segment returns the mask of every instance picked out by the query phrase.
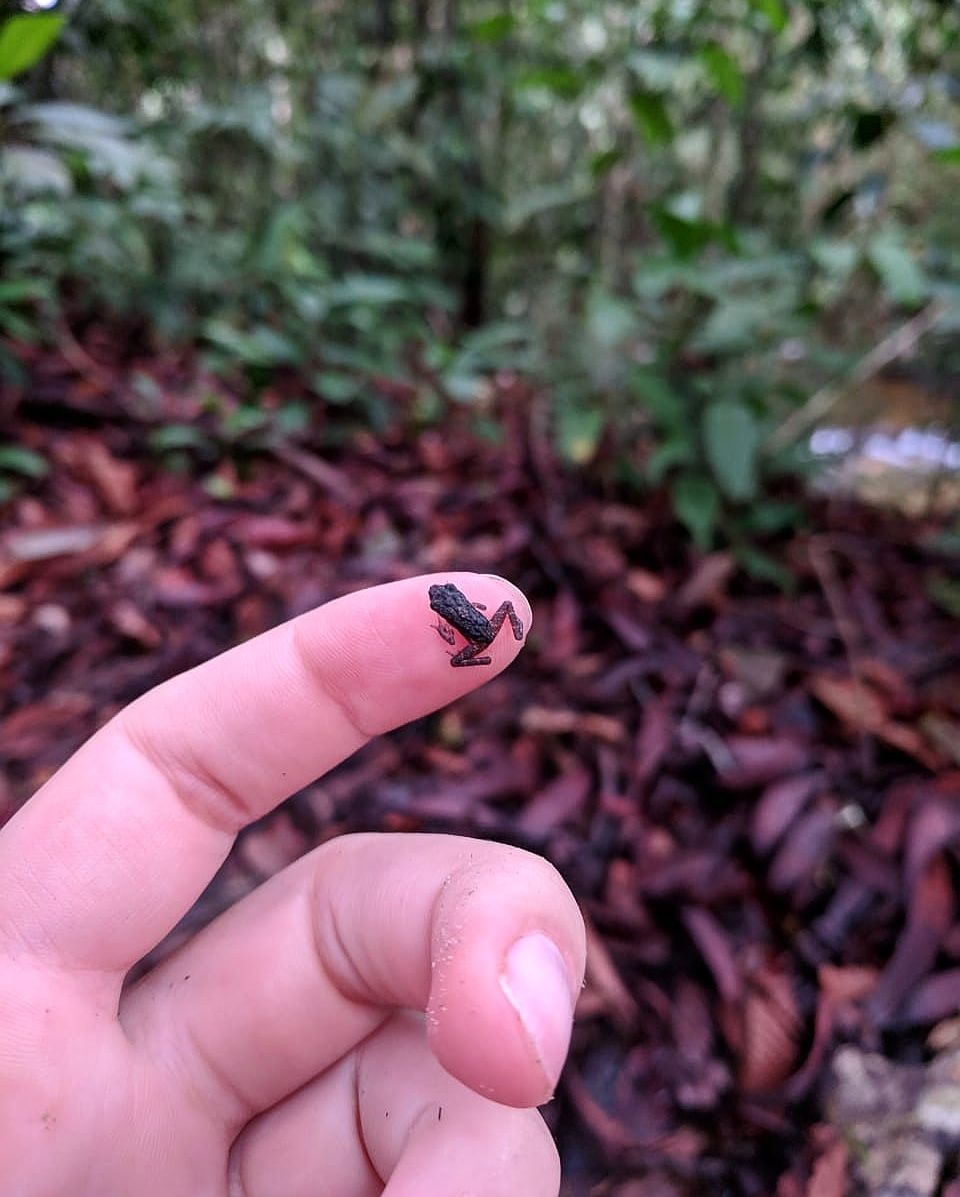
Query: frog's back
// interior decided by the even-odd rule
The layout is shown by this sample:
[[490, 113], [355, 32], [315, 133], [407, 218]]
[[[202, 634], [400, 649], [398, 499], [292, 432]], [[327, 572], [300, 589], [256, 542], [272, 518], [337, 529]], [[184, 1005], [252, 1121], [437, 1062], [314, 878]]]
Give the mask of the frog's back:
[[475, 643], [486, 644], [493, 639], [493, 631], [489, 621], [466, 597], [453, 583], [431, 585], [429, 589], [430, 607], [434, 611], [459, 631], [469, 640]]

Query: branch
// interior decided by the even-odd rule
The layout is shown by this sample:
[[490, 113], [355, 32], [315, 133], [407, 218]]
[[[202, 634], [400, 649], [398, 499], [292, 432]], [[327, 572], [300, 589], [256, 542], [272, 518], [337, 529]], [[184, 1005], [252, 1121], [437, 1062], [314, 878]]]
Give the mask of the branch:
[[839, 402], [850, 390], [863, 385], [893, 361], [909, 352], [919, 340], [933, 328], [945, 310], [939, 300], [934, 300], [920, 312], [891, 333], [861, 358], [846, 377], [832, 380], [813, 394], [802, 406], [791, 414], [767, 439], [765, 447], [768, 451], [778, 451], [797, 439], [808, 427], [819, 420]]

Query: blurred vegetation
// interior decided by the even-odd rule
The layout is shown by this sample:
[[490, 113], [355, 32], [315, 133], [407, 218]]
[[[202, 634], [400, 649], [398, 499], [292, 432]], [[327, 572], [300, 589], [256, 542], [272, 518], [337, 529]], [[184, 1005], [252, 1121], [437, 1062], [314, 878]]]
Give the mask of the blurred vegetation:
[[916, 311], [938, 303], [939, 321], [924, 345], [938, 371], [960, 368], [960, 220], [960, 8], [949, 0], [379, 0], [367, 5], [277, 0], [66, 0], [44, 12], [25, 3], [0, 20], [0, 336], [25, 341], [104, 317], [155, 343], [197, 343], [251, 405], [276, 372], [294, 370], [316, 403], [342, 405], [373, 426], [391, 416], [371, 378], [405, 379], [418, 397], [411, 419], [440, 420], [447, 404], [472, 405], [489, 430], [490, 373], [521, 370], [543, 386], [555, 439], [571, 463], [601, 461], [631, 486], [668, 486], [676, 512], [699, 544], [742, 543], [795, 521], [796, 508], [774, 500], [777, 477], [803, 468], [803, 451], [775, 434], [792, 411]]

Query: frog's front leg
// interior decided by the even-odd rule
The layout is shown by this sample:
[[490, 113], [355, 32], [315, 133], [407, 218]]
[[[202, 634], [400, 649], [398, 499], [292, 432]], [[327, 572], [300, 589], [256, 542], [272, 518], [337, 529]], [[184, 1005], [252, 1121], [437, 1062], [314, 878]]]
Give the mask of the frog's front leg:
[[455, 633], [449, 625], [443, 623], [438, 620], [437, 624], [432, 625], [444, 641], [450, 645], [454, 645], [456, 641]]

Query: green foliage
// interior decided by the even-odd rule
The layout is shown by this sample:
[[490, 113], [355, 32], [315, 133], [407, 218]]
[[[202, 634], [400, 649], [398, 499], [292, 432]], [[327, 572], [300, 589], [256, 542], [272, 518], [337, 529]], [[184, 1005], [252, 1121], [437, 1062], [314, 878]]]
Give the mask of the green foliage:
[[55, 14], [38, 13], [12, 16], [0, 25], [0, 80], [9, 80], [29, 69], [46, 53], [58, 36], [64, 23], [64, 17]]
[[671, 496], [676, 514], [690, 534], [695, 544], [702, 549], [708, 549], [713, 541], [720, 512], [720, 495], [711, 480], [696, 473], [684, 472], [677, 477], [671, 489]]
[[703, 415], [702, 432], [705, 455], [721, 491], [732, 501], [741, 502], [754, 498], [757, 490], [757, 454], [760, 442], [759, 432], [756, 420], [749, 408], [742, 403], [726, 400], [717, 400], [707, 406]]
[[[441, 419], [445, 403], [475, 404], [478, 422], [489, 420], [487, 376], [508, 368], [537, 376], [550, 399], [558, 449], [577, 467], [614, 458], [618, 473], [670, 491], [678, 517], [703, 548], [723, 540], [768, 575], [747, 549], [789, 524], [768, 494], [787, 464], [766, 451], [769, 435], [800, 401], [863, 354], [910, 310], [936, 299], [960, 313], [960, 236], [954, 214], [960, 109], [952, 82], [960, 57], [960, 9], [931, 0], [870, 5], [853, 0], [719, 0], [714, 4], [651, 0], [625, 7], [607, 0], [434, 0], [292, 6], [274, 1], [105, 0], [57, 14], [20, 14], [0, 25], [0, 76], [18, 85], [0, 84], [0, 272], [15, 291], [0, 294], [0, 338], [35, 337], [59, 296], [70, 320], [104, 313], [201, 346], [212, 369], [229, 378], [249, 406], [277, 375], [297, 373], [312, 403], [337, 405], [372, 423], [384, 415], [373, 378], [399, 378], [417, 397], [410, 419]], [[264, 435], [252, 412], [213, 439]], [[163, 452], [206, 453], [184, 444]]]
[[24, 481], [44, 477], [48, 471], [48, 464], [42, 456], [25, 447], [14, 444], [0, 444], [0, 503], [6, 502], [10, 498], [15, 495]]

